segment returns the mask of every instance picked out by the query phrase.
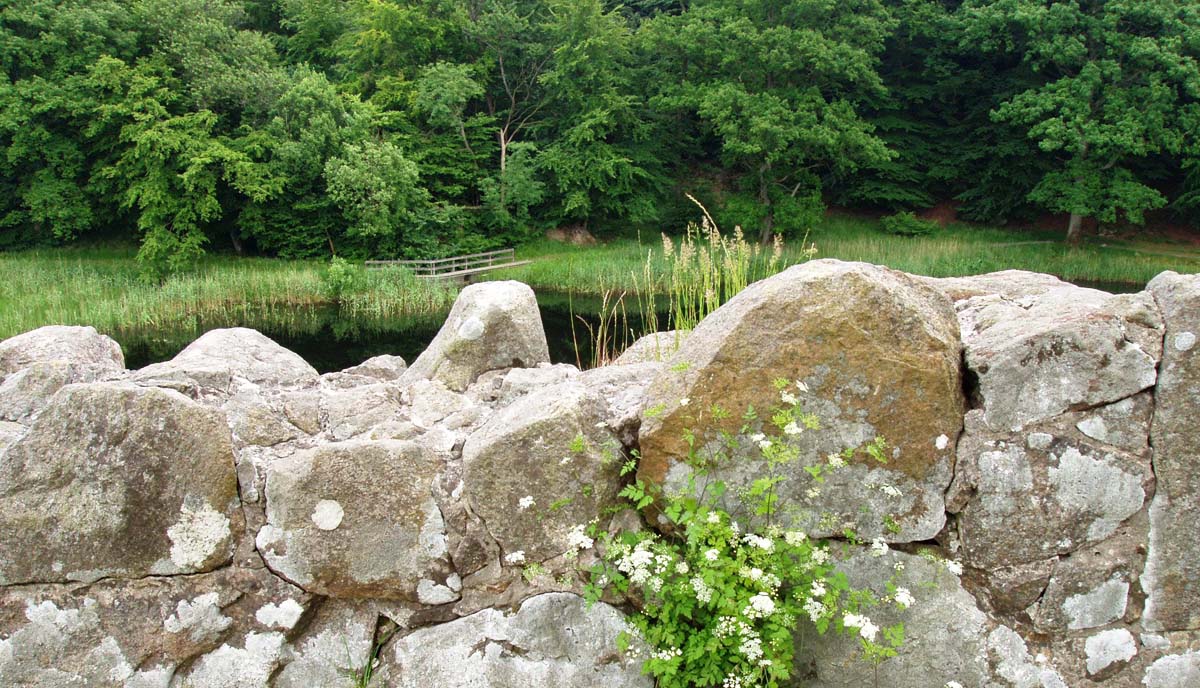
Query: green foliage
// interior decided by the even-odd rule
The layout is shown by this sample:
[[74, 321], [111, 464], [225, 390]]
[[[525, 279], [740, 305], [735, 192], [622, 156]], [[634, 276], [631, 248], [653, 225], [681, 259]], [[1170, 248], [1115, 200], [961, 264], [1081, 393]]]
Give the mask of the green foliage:
[[347, 235], [367, 238], [390, 238], [401, 234], [407, 224], [420, 222], [428, 203], [426, 192], [420, 187], [418, 167], [406, 158], [394, 144], [365, 141], [359, 144], [347, 144], [340, 155], [329, 160], [324, 169], [329, 197], [339, 206], [350, 223]]
[[[770, 432], [751, 432], [763, 425], [751, 409], [737, 438], [724, 437], [718, 449], [701, 453], [703, 427], [683, 433], [691, 451], [687, 459], [694, 471], [684, 492], [667, 496], [638, 479], [620, 492], [632, 508], [648, 513], [651, 522], [668, 524], [663, 533], [647, 530], [592, 533], [602, 541], [603, 560], [593, 568], [585, 596], [594, 603], [608, 590], [637, 599], [637, 612], [630, 617], [630, 628], [617, 641], [623, 652], [639, 657], [644, 646], [643, 671], [654, 677], [659, 686], [786, 685], [797, 661], [794, 635], [801, 619], [822, 635], [831, 630], [856, 636], [865, 660], [878, 662], [895, 655], [903, 640], [903, 623], [881, 630], [867, 615], [872, 606], [891, 603], [904, 610], [913, 603], [912, 593], [889, 580], [885, 597], [851, 587], [845, 576], [835, 570], [829, 543], [812, 540], [806, 533], [781, 527], [777, 520], [782, 508], [777, 491], [786, 467], [802, 459], [795, 437], [817, 426], [817, 420], [801, 410], [787, 380], [777, 385], [782, 404], [768, 410]], [[727, 490], [723, 483], [710, 479], [712, 469], [758, 455], [768, 469], [740, 495], [743, 502], [738, 518], [718, 506]], [[844, 467], [851, 451], [810, 467], [813, 480], [821, 483], [824, 473]], [[886, 552], [885, 544], [872, 546]]]
[[911, 211], [905, 211], [881, 218], [880, 226], [886, 233], [898, 236], [905, 236], [909, 237], [929, 235], [937, 229], [937, 222], [917, 218]]

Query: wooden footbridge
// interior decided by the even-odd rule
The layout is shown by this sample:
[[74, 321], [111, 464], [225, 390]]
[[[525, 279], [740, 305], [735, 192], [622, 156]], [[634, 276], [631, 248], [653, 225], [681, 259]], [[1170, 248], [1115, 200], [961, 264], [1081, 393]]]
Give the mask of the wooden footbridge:
[[472, 276], [495, 270], [531, 264], [530, 260], [515, 260], [515, 249], [508, 248], [488, 252], [464, 255], [440, 259], [420, 260], [369, 260], [365, 262], [366, 268], [373, 269], [392, 267], [404, 267], [419, 277], [432, 280], [453, 279], [468, 281]]

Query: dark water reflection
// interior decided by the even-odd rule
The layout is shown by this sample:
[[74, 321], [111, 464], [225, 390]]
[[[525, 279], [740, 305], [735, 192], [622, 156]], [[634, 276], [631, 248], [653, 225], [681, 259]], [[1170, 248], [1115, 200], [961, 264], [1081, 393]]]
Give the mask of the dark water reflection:
[[[410, 363], [423, 351], [439, 330], [448, 312], [433, 315], [381, 320], [377, 319], [363, 320], [345, 315], [335, 306], [320, 306], [250, 318], [195, 320], [183, 327], [126, 329], [107, 333], [121, 344], [128, 368], [133, 369], [169, 359], [205, 332], [224, 327], [251, 327], [298, 354], [322, 373], [341, 370], [380, 354], [400, 355]], [[551, 359], [555, 363], [580, 363], [587, 367], [593, 355], [588, 326], [598, 330], [603, 303], [596, 297], [571, 297], [565, 294], [549, 292], [537, 295]], [[625, 324], [615, 338], [629, 342], [644, 329], [636, 300], [626, 300], [623, 317], [617, 320]], [[665, 326], [666, 316], [659, 316], [660, 327]]]

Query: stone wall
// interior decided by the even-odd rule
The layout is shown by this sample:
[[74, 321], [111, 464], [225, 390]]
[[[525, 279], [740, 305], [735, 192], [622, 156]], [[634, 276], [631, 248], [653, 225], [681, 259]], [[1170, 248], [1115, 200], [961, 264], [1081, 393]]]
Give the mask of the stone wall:
[[[584, 607], [570, 539], [572, 527], [611, 514], [621, 480], [614, 459], [640, 446], [639, 477], [669, 485], [686, 479], [677, 438], [713, 402], [734, 409], [770, 406], [777, 376], [800, 382], [799, 402], [823, 423], [802, 438], [811, 460], [882, 434], [892, 442], [887, 464], [855, 459], [814, 494], [789, 477], [779, 488], [794, 506], [787, 518], [815, 536], [836, 537], [845, 525], [890, 542], [887, 554], [854, 553], [840, 564], [856, 586], [880, 586], [898, 567], [918, 602], [903, 617], [907, 645], [877, 670], [854, 660], [857, 642], [804, 630], [798, 685], [924, 687], [1200, 686], [1200, 356], [1200, 277], [1163, 273], [1140, 294], [1114, 296], [1023, 271], [937, 281], [861, 264], [815, 261], [753, 285], [689, 334], [657, 338], [618, 365], [587, 371], [550, 363], [532, 291], [514, 282], [466, 287], [437, 338], [412, 366], [386, 355], [326, 376], [257, 332], [241, 329], [210, 331], [168, 362], [128, 372], [116, 343], [87, 327], [47, 327], [0, 342], [0, 686], [251, 687], [351, 686], [380, 643], [372, 685], [394, 687], [651, 686], [614, 646], [627, 605]], [[750, 456], [721, 477], [736, 485], [762, 471]], [[916, 555], [928, 549], [962, 564], [961, 576]], [[523, 575], [535, 561], [544, 573]]]

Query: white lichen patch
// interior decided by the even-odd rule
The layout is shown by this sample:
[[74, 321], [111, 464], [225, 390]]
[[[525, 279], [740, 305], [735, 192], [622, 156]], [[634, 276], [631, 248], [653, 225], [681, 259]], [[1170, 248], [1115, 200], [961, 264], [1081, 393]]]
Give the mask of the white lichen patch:
[[[82, 626], [81, 609], [60, 609], [54, 602], [47, 600], [37, 604], [28, 604], [25, 610], [25, 616], [32, 623], [48, 628], [52, 628], [63, 634], [73, 633]], [[89, 601], [95, 603], [89, 598], [85, 600], [85, 607]]]
[[152, 669], [138, 671], [123, 684], [122, 688], [168, 688], [171, 680], [175, 672], [173, 668], [169, 667], [157, 667]]
[[181, 509], [181, 519], [167, 529], [167, 534], [172, 544], [170, 552], [171, 562], [181, 571], [195, 571], [200, 569], [218, 550], [226, 545], [231, 535], [229, 519], [206, 503], [197, 508], [193, 508], [185, 501]]
[[1108, 438], [1108, 429], [1104, 418], [1097, 416], [1091, 416], [1077, 423], [1076, 428], [1085, 435], [1091, 438], [1102, 442], [1106, 442]]
[[471, 316], [464, 319], [457, 329], [456, 333], [458, 337], [464, 340], [472, 341], [477, 340], [483, 336], [486, 327], [484, 322], [479, 318], [475, 316]]
[[1043, 451], [1049, 448], [1053, 444], [1054, 436], [1047, 433], [1035, 432], [1029, 434], [1026, 439], [1026, 445], [1031, 449], [1039, 450]]
[[1120, 523], [1140, 510], [1145, 500], [1145, 494], [1138, 476], [1127, 473], [1109, 462], [1107, 457], [1100, 459], [1080, 453], [1076, 448], [1070, 447], [1057, 460], [1059, 466], [1049, 468], [1050, 482], [1056, 487], [1055, 498], [1063, 507], [1074, 512], [1092, 514], [1098, 517], [1090, 524], [1087, 536], [1092, 541], [1102, 540], [1112, 534]]
[[116, 639], [111, 636], [106, 636], [100, 644], [88, 653], [88, 664], [96, 669], [109, 680], [115, 683], [120, 683], [133, 677], [135, 673], [134, 669], [127, 660]]
[[342, 506], [336, 500], [321, 500], [316, 505], [310, 517], [313, 523], [320, 529], [326, 531], [331, 531], [337, 529], [340, 525], [344, 517], [344, 511]]
[[422, 553], [431, 560], [441, 559], [448, 554], [448, 545], [444, 520], [442, 514], [435, 501], [431, 497], [422, 506], [425, 518], [418, 535], [418, 540]]
[[232, 624], [232, 619], [223, 615], [219, 606], [219, 593], [211, 592], [199, 596], [192, 600], [180, 600], [177, 604], [175, 613], [163, 621], [164, 629], [170, 633], [179, 633], [189, 630], [192, 641], [201, 642], [214, 640]]
[[1122, 618], [1126, 610], [1129, 586], [1128, 582], [1115, 576], [1090, 592], [1068, 597], [1062, 604], [1062, 609], [1068, 620], [1068, 629], [1077, 630], [1102, 626]]
[[1007, 680], [1010, 685], [1016, 688], [1069, 688], [1065, 682], [1057, 672], [1050, 668], [1036, 665], [1024, 641], [1015, 631], [1005, 626], [1000, 625], [987, 636], [987, 647], [998, 675]]
[[418, 583], [417, 592], [418, 601], [422, 604], [429, 605], [438, 605], [453, 602], [459, 599], [459, 595], [448, 587], [437, 583], [429, 579], [423, 579]]
[[1196, 335], [1191, 332], [1182, 332], [1175, 335], [1173, 339], [1173, 345], [1176, 350], [1182, 352], [1186, 352], [1193, 348], [1196, 342]]
[[1143, 633], [1140, 637], [1141, 645], [1148, 650], [1168, 650], [1171, 646], [1171, 642], [1167, 637], [1157, 634]]
[[1165, 656], [1155, 661], [1146, 671], [1141, 683], [1148, 688], [1193, 688], [1200, 684], [1200, 652], [1191, 651], [1184, 654]]
[[1114, 629], [1105, 631], [1089, 637], [1085, 642], [1086, 666], [1089, 674], [1096, 674], [1117, 662], [1127, 662], [1137, 654], [1137, 648], [1133, 635], [1126, 629]]
[[304, 609], [299, 603], [292, 599], [287, 599], [277, 604], [269, 603], [258, 609], [255, 615], [256, 621], [265, 626], [291, 630], [302, 616]]
[[280, 662], [284, 651], [285, 637], [279, 632], [259, 633], [247, 633], [244, 648], [235, 648], [225, 644], [216, 650], [201, 657], [189, 675], [184, 678], [182, 684], [191, 688], [256, 688], [266, 685]]

